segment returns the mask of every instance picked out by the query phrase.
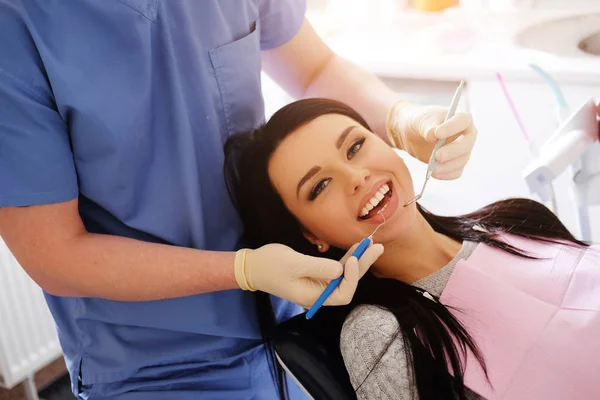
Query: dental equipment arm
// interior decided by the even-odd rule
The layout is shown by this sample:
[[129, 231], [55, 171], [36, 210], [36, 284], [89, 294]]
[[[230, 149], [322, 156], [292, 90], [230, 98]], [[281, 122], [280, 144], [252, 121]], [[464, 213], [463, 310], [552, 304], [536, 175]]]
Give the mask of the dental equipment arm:
[[587, 215], [588, 195], [582, 191], [591, 183], [600, 183], [596, 176], [600, 174], [599, 156], [591, 157], [589, 152], [599, 152], [599, 136], [596, 103], [590, 98], [561, 124], [557, 130], [540, 148], [536, 157], [526, 168], [524, 172], [524, 178], [531, 192], [537, 194], [543, 202], [550, 201], [552, 194], [552, 182], [570, 166], [575, 166], [573, 174], [573, 180], [577, 188], [579, 220], [583, 240], [590, 240], [589, 225]]
[[524, 175], [525, 180], [532, 192], [537, 194], [544, 201], [548, 201], [550, 196], [547, 185], [564, 171], [568, 166], [577, 161], [593, 143], [598, 141], [598, 125], [594, 100], [588, 100], [562, 124], [544, 145], [539, 149], [538, 155], [525, 170]]

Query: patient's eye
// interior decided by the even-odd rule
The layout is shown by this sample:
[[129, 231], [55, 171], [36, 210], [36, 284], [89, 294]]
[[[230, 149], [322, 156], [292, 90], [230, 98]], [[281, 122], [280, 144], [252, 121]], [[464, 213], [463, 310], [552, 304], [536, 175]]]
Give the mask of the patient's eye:
[[309, 200], [314, 200], [325, 188], [329, 183], [331, 179], [325, 179], [320, 181], [314, 186], [309, 195]]
[[348, 159], [350, 159], [355, 155], [356, 155], [361, 148], [364, 143], [366, 138], [362, 138], [354, 142], [352, 145], [348, 150], [347, 155]]

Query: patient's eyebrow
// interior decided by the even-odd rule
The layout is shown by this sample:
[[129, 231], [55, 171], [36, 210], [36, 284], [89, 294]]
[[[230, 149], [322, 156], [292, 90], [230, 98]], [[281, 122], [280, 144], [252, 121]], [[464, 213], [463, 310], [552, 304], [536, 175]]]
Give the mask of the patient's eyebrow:
[[[300, 181], [297, 186], [297, 190], [296, 192], [298, 198], [299, 196], [299, 192], [302, 186], [317, 173], [322, 169], [318, 166], [313, 166], [307, 173]], [[336, 142], [336, 148], [339, 150], [349, 134], [353, 129], [358, 127], [353, 125], [348, 127], [344, 129], [338, 138]]]
[[297, 197], [299, 197], [299, 192], [302, 186], [303, 185], [317, 173], [322, 169], [318, 166], [314, 166], [308, 171], [300, 181], [297, 186]]
[[339, 150], [347, 137], [351, 131], [355, 128], [357, 128], [357, 126], [350, 126], [346, 128], [342, 131], [336, 142], [336, 148]]

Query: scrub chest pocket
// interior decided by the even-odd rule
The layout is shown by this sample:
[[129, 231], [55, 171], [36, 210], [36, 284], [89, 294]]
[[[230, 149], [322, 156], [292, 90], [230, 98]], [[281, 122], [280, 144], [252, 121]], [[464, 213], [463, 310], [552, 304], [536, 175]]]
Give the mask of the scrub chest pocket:
[[[264, 103], [261, 93], [261, 69], [259, 24], [254, 22], [252, 32], [240, 39], [214, 49], [209, 52], [221, 97], [228, 136], [234, 133], [251, 130], [264, 121]], [[263, 111], [261, 115], [262, 120], [256, 121], [258, 107]]]

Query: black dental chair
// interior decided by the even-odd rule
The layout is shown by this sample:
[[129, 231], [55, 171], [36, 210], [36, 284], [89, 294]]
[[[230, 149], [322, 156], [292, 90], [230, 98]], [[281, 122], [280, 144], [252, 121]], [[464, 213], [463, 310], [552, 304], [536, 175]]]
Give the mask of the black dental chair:
[[315, 400], [356, 400], [356, 396], [352, 386], [339, 349], [341, 329], [348, 311], [345, 307], [323, 307], [312, 319], [307, 320], [304, 313], [280, 324], [277, 328], [273, 338], [273, 342], [278, 361], [283, 367], [299, 384], [310, 397]]

